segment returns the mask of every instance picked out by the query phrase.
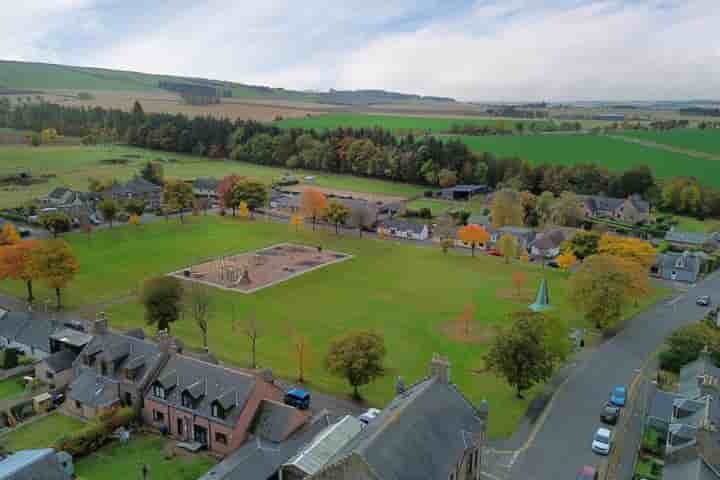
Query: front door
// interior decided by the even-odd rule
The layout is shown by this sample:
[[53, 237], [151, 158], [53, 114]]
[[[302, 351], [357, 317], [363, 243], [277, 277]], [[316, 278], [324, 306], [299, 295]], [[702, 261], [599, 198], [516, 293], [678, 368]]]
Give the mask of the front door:
[[208, 445], [208, 433], [206, 427], [196, 426], [194, 428], [194, 441], [202, 444], [203, 445]]
[[181, 439], [185, 439], [184, 423], [182, 418], [178, 418], [177, 421], [177, 434]]

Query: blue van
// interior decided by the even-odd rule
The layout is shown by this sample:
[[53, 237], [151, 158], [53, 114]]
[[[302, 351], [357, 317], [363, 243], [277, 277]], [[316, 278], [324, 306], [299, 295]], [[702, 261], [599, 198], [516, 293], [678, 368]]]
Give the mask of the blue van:
[[304, 410], [308, 409], [310, 406], [310, 393], [304, 390], [297, 388], [293, 388], [286, 393], [284, 399], [284, 403], [299, 409]]

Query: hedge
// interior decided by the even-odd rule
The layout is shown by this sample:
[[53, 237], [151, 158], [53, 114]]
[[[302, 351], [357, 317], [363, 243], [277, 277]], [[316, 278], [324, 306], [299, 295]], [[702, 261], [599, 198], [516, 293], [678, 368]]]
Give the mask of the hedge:
[[88, 424], [83, 428], [69, 435], [64, 436], [57, 441], [53, 447], [57, 450], [65, 451], [70, 454], [75, 458], [89, 455], [111, 441], [113, 434], [116, 429], [130, 425], [136, 419], [136, 413], [130, 406], [113, 411], [112, 413], [101, 416], [99, 419]]

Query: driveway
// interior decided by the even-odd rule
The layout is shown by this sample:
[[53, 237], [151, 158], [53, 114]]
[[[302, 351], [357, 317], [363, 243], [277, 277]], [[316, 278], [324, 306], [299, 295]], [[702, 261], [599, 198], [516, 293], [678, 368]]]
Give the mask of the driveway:
[[[623, 331], [610, 341], [602, 345], [585, 361], [579, 363], [566, 382], [555, 395], [543, 423], [524, 447], [514, 453], [505, 478], [529, 480], [554, 480], [571, 479], [583, 465], [606, 466], [606, 460], [590, 451], [592, 433], [600, 426], [599, 411], [614, 385], [630, 386], [645, 364], [660, 347], [668, 334], [679, 327], [703, 318], [708, 309], [695, 305], [695, 296], [717, 294], [720, 290], [720, 274], [716, 273], [688, 291], [668, 301], [661, 302], [632, 319]], [[639, 423], [635, 420], [628, 422], [629, 436], [622, 441], [626, 445], [632, 445], [638, 433]], [[624, 463], [632, 462], [632, 456], [619, 455]], [[624, 465], [617, 471], [627, 471], [628, 466]], [[644, 395], [638, 392], [637, 396], [641, 399]]]

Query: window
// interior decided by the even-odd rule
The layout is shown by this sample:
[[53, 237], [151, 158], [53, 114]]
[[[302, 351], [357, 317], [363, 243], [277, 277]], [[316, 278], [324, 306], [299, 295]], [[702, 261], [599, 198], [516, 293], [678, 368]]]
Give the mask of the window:
[[154, 385], [153, 386], [153, 395], [158, 398], [163, 399], [167, 398], [166, 397], [166, 393], [164, 389], [161, 385], [156, 384]]
[[81, 409], [82, 407], [82, 406], [81, 402], [80, 402], [76, 400], [75, 403], [75, 408], [77, 409]]
[[219, 432], [215, 432], [215, 441], [223, 445], [227, 445], [227, 438], [226, 434]]
[[108, 368], [107, 364], [104, 360], [102, 361], [101, 362], [101, 375], [105, 376], [106, 374], [107, 376]]
[[49, 381], [50, 380], [54, 378], [54, 374], [50, 371], [46, 371], [46, 377]]
[[223, 408], [217, 403], [213, 403], [212, 408], [212, 416], [216, 417], [217, 418], [224, 419], [225, 417], [225, 413]]
[[188, 408], [194, 408], [193, 405], [193, 401], [191, 396], [185, 392], [183, 392], [182, 397], [182, 406]]
[[153, 420], [157, 422], [163, 422], [164, 420], [164, 413], [160, 411], [154, 410], [153, 411]]

